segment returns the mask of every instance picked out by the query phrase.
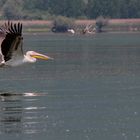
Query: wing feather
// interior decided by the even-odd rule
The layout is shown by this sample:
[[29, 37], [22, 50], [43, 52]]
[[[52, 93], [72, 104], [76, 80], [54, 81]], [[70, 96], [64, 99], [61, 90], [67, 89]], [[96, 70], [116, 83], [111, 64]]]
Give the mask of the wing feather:
[[17, 34], [18, 32], [18, 28], [16, 24], [14, 24], [14, 28], [16, 32]]
[[11, 23], [10, 27], [12, 28], [9, 28], [10, 32], [14, 34], [15, 32], [16, 34], [14, 27], [13, 28], [13, 23]]
[[13, 24], [12, 22], [8, 21], [4, 26], [0, 28], [3, 33], [4, 35], [5, 33], [5, 36], [1, 44], [1, 51], [4, 56], [4, 60], [6, 61], [10, 60], [13, 56], [14, 55], [18, 56], [19, 55], [23, 55], [22, 44], [23, 44], [22, 41], [23, 43], [22, 39], [23, 41], [22, 34], [22, 24], [20, 22], [16, 24], [17, 23]]

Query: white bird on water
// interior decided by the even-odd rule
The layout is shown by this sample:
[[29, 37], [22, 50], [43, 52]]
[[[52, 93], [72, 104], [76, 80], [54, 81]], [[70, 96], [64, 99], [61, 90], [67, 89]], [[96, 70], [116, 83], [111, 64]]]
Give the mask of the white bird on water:
[[69, 33], [74, 34], [75, 34], [75, 33], [74, 29], [71, 29], [71, 28], [67, 30]]
[[19, 23], [13, 23], [9, 21], [3, 25], [0, 29], [0, 65], [1, 67], [6, 65], [7, 66], [15, 66], [20, 65], [24, 63], [32, 63], [36, 62], [37, 59], [41, 59], [45, 60], [54, 59], [50, 57], [49, 56], [38, 53], [34, 51], [27, 51], [24, 55], [22, 47], [23, 45], [22, 28], [22, 23], [18, 22]]

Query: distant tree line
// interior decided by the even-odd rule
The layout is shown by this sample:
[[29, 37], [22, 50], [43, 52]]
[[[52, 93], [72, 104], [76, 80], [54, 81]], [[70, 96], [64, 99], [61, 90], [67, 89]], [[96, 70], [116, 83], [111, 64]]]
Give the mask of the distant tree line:
[[95, 19], [101, 15], [105, 17], [114, 18], [140, 18], [140, 0], [0, 0], [0, 8], [1, 6], [0, 14], [0, 18], [3, 19], [53, 19], [53, 17], [60, 16], [60, 15], [66, 17], [74, 18], [79, 19]]

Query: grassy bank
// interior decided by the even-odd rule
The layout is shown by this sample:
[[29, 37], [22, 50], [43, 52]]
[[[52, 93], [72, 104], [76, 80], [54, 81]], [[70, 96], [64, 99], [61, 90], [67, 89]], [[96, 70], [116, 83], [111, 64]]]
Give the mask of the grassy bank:
[[[111, 32], [113, 31], [117, 32], [118, 31], [128, 31], [139, 32], [140, 30], [140, 19], [110, 19], [107, 26], [102, 29], [105, 31]], [[25, 33], [27, 33], [42, 32], [46, 33], [51, 32], [51, 28], [53, 25], [52, 26], [52, 21], [42, 20], [31, 20], [25, 21], [25, 20], [23, 21], [19, 21], [21, 22], [23, 23], [23, 28]], [[86, 25], [93, 24], [91, 25], [95, 26], [95, 22], [97, 21], [93, 20], [75, 20], [74, 25], [75, 23], [74, 27], [77, 32], [78, 32], [83, 29]], [[0, 21], [0, 25], [2, 25], [7, 21]], [[14, 22], [18, 22], [18, 21], [14, 21]]]

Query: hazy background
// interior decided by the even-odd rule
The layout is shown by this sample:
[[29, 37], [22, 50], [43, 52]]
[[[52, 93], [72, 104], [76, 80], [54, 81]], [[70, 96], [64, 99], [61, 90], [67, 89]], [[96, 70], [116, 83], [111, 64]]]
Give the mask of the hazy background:
[[46, 20], [54, 18], [54, 17], [59, 15], [67, 17], [82, 19], [92, 19], [96, 18], [101, 15], [106, 17], [113, 18], [139, 18], [140, 16], [140, 1], [138, 0], [0, 0], [0, 8], [1, 6], [0, 14], [0, 18], [3, 19], [37, 19]]

